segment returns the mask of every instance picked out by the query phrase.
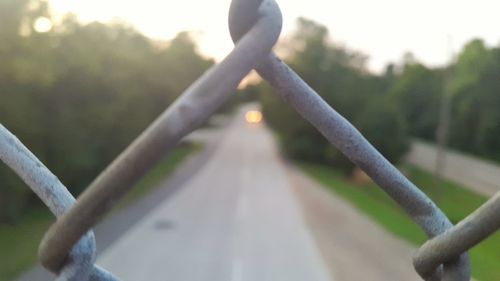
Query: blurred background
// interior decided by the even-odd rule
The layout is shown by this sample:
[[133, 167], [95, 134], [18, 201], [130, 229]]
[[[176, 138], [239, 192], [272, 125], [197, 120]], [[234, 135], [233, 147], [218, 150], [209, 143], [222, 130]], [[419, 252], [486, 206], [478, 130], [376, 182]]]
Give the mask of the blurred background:
[[[305, 3], [279, 2], [285, 19], [282, 39], [274, 50], [334, 108], [356, 126], [376, 148], [437, 202], [454, 223], [460, 221], [500, 188], [500, 51], [500, 19], [496, 14], [500, 5], [494, 1], [379, 1], [356, 1], [309, 1]], [[149, 124], [198, 77], [227, 54], [232, 48], [227, 26], [227, 12], [231, 1], [84, 1], [0, 0], [0, 122], [20, 139], [76, 196]], [[218, 113], [230, 119], [243, 103], [259, 104], [250, 113], [249, 122], [266, 124], [272, 131], [283, 157], [310, 177], [366, 215], [390, 233], [413, 245], [422, 244], [426, 236], [369, 179], [281, 100], [265, 82], [253, 72]], [[5, 165], [0, 165], [0, 280], [13, 280], [36, 263], [36, 246], [53, 219], [36, 197]], [[500, 280], [500, 238], [498, 234], [471, 251], [474, 277], [478, 280], [491, 281]], [[126, 199], [124, 206], [146, 195], [158, 181], [168, 175], [190, 155], [198, 153], [203, 145], [191, 143], [182, 145], [141, 183], [143, 187]], [[207, 123], [206, 128], [221, 126]]]

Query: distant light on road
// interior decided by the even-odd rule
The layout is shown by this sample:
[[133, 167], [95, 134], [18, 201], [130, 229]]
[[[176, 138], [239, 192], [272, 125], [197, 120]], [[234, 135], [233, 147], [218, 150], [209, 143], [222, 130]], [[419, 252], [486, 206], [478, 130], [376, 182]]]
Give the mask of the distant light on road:
[[259, 111], [249, 111], [245, 114], [245, 118], [248, 123], [252, 124], [256, 124], [261, 122], [263, 117], [261, 112]]

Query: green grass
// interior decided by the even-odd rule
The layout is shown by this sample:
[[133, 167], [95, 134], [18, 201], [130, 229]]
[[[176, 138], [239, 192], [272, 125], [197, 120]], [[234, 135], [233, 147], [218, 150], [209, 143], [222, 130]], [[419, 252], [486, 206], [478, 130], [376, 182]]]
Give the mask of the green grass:
[[[0, 225], [0, 280], [4, 281], [13, 280], [20, 274], [35, 264], [37, 260], [37, 253], [38, 245], [42, 237], [52, 222], [54, 221], [53, 217], [46, 208], [35, 208], [24, 215], [16, 225]], [[132, 191], [127, 194], [115, 209], [116, 210], [127, 206], [150, 192], [159, 182], [172, 173], [179, 164], [190, 154], [201, 147], [197, 145], [179, 145], [168, 157], [163, 160], [153, 169], [136, 185]]]
[[[420, 245], [427, 240], [425, 235], [413, 221], [379, 188], [375, 184], [357, 185], [348, 180], [341, 173], [334, 170], [330, 167], [312, 164], [299, 164], [305, 171], [323, 185], [346, 199], [392, 233], [416, 245]], [[404, 167], [405, 174], [430, 197], [434, 200], [447, 216], [455, 223], [461, 220], [485, 202], [486, 198], [471, 191], [457, 184], [447, 181], [442, 182], [439, 189], [434, 187], [433, 177], [429, 174], [412, 166]], [[497, 233], [473, 248], [470, 252], [473, 274], [476, 279], [482, 281], [500, 281], [500, 234]]]
[[38, 245], [45, 232], [53, 221], [53, 218], [48, 210], [40, 208], [29, 211], [17, 224], [12, 226], [0, 225], [0, 280], [13, 280], [19, 274], [28, 268], [36, 262]]
[[140, 181], [136, 185], [126, 196], [122, 199], [117, 208], [124, 207], [147, 194], [154, 188], [163, 180], [174, 171], [177, 166], [191, 153], [197, 151], [202, 147], [198, 144], [184, 144], [178, 147], [154, 168]]

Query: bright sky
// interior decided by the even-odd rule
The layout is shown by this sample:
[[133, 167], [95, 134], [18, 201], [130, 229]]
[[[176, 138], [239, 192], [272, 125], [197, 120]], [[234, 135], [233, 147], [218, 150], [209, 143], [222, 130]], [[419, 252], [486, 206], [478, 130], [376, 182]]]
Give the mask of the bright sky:
[[[290, 0], [276, 0], [281, 7], [284, 19], [283, 37], [293, 31], [296, 17], [302, 16], [312, 19], [327, 26], [333, 40], [369, 55], [369, 68], [376, 71], [383, 69], [387, 63], [400, 61], [404, 53], [410, 51], [421, 61], [429, 65], [442, 65], [450, 60], [450, 36], [453, 51], [458, 51], [464, 43], [473, 38], [482, 38], [490, 45], [498, 45], [500, 41], [500, 0], [494, 0], [345, 0], [310, 0], [306, 1]], [[230, 0], [143, 0], [139, 1], [121, 0], [50, 0], [54, 12], [57, 16], [67, 12], [73, 12], [83, 21], [97, 20], [106, 22], [115, 19], [126, 21], [148, 36], [160, 39], [170, 39], [181, 30], [196, 31], [201, 51], [206, 55], [220, 59], [232, 49], [232, 43], [228, 34], [227, 17]]]

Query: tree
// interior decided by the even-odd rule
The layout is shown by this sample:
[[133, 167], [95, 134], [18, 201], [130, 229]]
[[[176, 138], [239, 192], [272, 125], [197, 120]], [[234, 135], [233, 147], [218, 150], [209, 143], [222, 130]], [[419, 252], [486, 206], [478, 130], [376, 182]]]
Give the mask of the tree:
[[432, 141], [434, 142], [439, 113], [439, 105], [443, 88], [443, 75], [441, 70], [436, 70], [430, 69], [419, 63], [412, 62], [404, 65], [402, 73], [396, 80], [390, 92], [391, 97], [400, 109], [406, 121], [410, 135]]
[[451, 137], [451, 145], [459, 149], [498, 161], [500, 161], [500, 114], [498, 110], [500, 103], [500, 48], [488, 49], [482, 40], [473, 40], [466, 45], [458, 57], [454, 78], [450, 85], [454, 96], [452, 104]]
[[[202, 58], [198, 53], [195, 44], [187, 33], [182, 33], [165, 46], [151, 40], [125, 24], [121, 23], [106, 24], [98, 23], [81, 24], [70, 16], [47, 33], [36, 33], [32, 28], [34, 20], [39, 17], [48, 17], [46, 2], [0, 0], [0, 14], [8, 16], [0, 18], [7, 26], [0, 26], [0, 35], [3, 40], [0, 49], [0, 59], [4, 59], [0, 65], [0, 122], [17, 135], [62, 181], [74, 194], [78, 194], [92, 179], [177, 97], [197, 78], [212, 65], [213, 61]], [[0, 165], [0, 221], [13, 221], [24, 210], [37, 201], [34, 196], [5, 166]], [[21, 36], [20, 29], [27, 22], [31, 31]]]
[[[392, 101], [387, 97], [387, 89], [391, 86], [393, 77], [372, 75], [365, 68], [366, 57], [359, 53], [337, 45], [331, 42], [328, 36], [328, 31], [325, 27], [306, 19], [299, 19], [297, 31], [289, 43], [292, 51], [286, 59], [293, 69], [332, 106], [349, 120], [384, 154], [393, 162], [397, 162], [406, 149], [406, 137], [404, 119], [396, 106], [385, 104]], [[293, 158], [304, 161], [311, 161], [330, 164], [350, 172], [354, 166], [315, 129], [270, 93], [270, 88], [264, 87], [260, 95], [266, 120], [278, 133], [285, 153]]]

